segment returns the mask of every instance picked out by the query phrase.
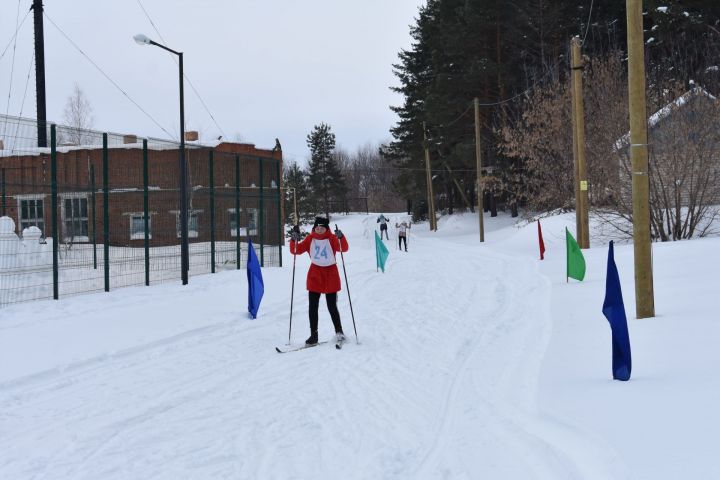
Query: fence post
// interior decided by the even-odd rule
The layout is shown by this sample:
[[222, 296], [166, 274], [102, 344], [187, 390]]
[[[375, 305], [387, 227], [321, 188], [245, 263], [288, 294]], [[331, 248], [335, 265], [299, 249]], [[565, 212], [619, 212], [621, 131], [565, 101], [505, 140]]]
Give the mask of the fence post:
[[240, 242], [241, 238], [240, 233], [240, 157], [236, 153], [235, 158], [235, 204], [236, 226], [236, 269], [240, 269], [241, 255], [241, 246]]
[[90, 167], [90, 171], [91, 203], [93, 222], [93, 266], [94, 270], [97, 270], [97, 237], [96, 233], [97, 229], [96, 206], [96, 189], [95, 178], [94, 163], [91, 163]]
[[51, 198], [52, 220], [53, 252], [53, 297], [56, 301], [59, 297], [59, 261], [58, 257], [59, 249], [58, 226], [57, 217], [58, 204], [57, 167], [56, 134], [56, 125], [52, 123], [51, 128]]
[[283, 219], [281, 215], [282, 211], [281, 205], [282, 199], [281, 195], [282, 189], [282, 184], [280, 174], [280, 161], [278, 160], [276, 164], [277, 192], [277, 206], [278, 228], [278, 245], [279, 263], [279, 267], [282, 267], [282, 246], [284, 234], [283, 227]]
[[262, 267], [264, 267], [264, 197], [264, 187], [263, 183], [264, 179], [263, 170], [263, 158], [258, 156], [259, 164], [259, 191], [260, 195], [259, 206], [259, 217], [257, 220], [257, 226], [259, 230], [260, 256], [260, 262]]
[[104, 263], [104, 292], [110, 292], [110, 269], [109, 228], [109, 187], [108, 156], [108, 138], [107, 133], [103, 133], [103, 151], [102, 155], [103, 167], [103, 219]]
[[215, 267], [216, 261], [215, 229], [216, 228], [215, 221], [215, 201], [214, 178], [214, 151], [210, 149], [208, 161], [209, 175], [209, 191], [210, 199], [209, 203], [210, 213], [210, 232], [211, 254], [211, 273], [216, 273]]
[[143, 139], [143, 199], [144, 234], [145, 280], [145, 286], [150, 286], [150, 263], [149, 240], [150, 230], [149, 207], [149, 175], [148, 152], [148, 146], [147, 139]]

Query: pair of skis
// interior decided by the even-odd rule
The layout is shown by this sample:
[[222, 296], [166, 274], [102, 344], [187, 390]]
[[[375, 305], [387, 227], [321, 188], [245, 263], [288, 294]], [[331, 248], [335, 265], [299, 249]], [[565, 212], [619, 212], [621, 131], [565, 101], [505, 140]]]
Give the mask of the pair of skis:
[[[276, 351], [279, 353], [285, 353], [292, 352], [314, 347], [328, 343], [331, 341], [323, 341], [313, 344], [306, 344], [299, 346], [294, 347], [290, 347], [282, 349], [280, 347], [276, 347]], [[336, 349], [340, 350], [345, 342], [347, 340], [341, 340], [334, 343]]]

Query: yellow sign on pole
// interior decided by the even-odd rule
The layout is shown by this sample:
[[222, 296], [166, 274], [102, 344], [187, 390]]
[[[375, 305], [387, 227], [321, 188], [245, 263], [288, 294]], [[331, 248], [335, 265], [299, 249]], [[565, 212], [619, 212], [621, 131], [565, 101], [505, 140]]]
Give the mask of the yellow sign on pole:
[[587, 191], [588, 189], [588, 182], [586, 181], [580, 181], [580, 190], [583, 191]]

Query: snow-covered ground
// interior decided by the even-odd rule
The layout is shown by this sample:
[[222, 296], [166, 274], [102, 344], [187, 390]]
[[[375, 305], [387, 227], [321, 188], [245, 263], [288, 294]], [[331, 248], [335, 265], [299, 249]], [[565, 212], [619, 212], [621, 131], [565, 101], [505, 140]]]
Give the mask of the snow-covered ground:
[[[358, 215], [334, 217], [351, 243], [345, 261], [360, 345], [356, 345], [346, 288], [338, 296], [345, 332], [353, 339], [339, 352], [330, 345], [279, 355], [273, 347], [287, 343], [293, 258], [285, 251], [283, 268], [264, 268], [265, 294], [257, 321], [248, 319], [246, 272], [234, 271], [192, 278], [191, 285], [164, 284], [11, 306], [0, 310], [0, 478], [5, 479], [559, 479], [637, 479], [720, 478], [717, 433], [720, 429], [720, 322], [717, 311], [720, 238], [654, 245], [656, 318], [635, 320], [632, 245], [616, 245], [616, 257], [623, 289], [633, 352], [633, 376], [629, 382], [611, 381], [610, 326], [602, 315], [607, 247], [596, 239], [585, 255], [588, 266], [586, 281], [565, 283], [564, 226], [574, 227], [574, 216], [564, 215], [543, 219], [547, 259], [538, 261], [536, 224], [518, 225], [509, 217], [486, 218], [486, 244], [478, 242], [476, 214], [442, 218], [438, 232], [429, 232], [424, 224], [412, 226], [408, 252], [398, 252], [392, 227], [386, 274], [376, 272], [374, 246], [375, 216]], [[292, 343], [300, 344], [308, 335], [305, 277], [309, 263], [307, 256], [297, 258]], [[332, 337], [331, 323], [321, 300], [320, 337]], [[408, 218], [394, 213], [392, 222]]]

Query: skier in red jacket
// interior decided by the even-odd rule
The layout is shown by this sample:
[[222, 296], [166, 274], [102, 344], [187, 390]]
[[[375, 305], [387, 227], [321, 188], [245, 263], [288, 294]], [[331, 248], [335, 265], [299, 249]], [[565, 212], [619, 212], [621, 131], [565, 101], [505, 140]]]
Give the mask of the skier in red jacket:
[[336, 229], [334, 234], [330, 232], [329, 219], [324, 217], [316, 217], [312, 232], [301, 242], [299, 228], [296, 224], [291, 233], [290, 253], [295, 254], [309, 253], [312, 263], [307, 276], [307, 288], [309, 292], [309, 315], [311, 336], [304, 342], [309, 345], [318, 343], [318, 312], [320, 295], [325, 293], [327, 306], [335, 329], [337, 341], [345, 341], [339, 312], [337, 308], [337, 294], [341, 289], [340, 279], [336, 263], [335, 255], [341, 248], [343, 253], [348, 251], [348, 245], [347, 240], [341, 231]]

